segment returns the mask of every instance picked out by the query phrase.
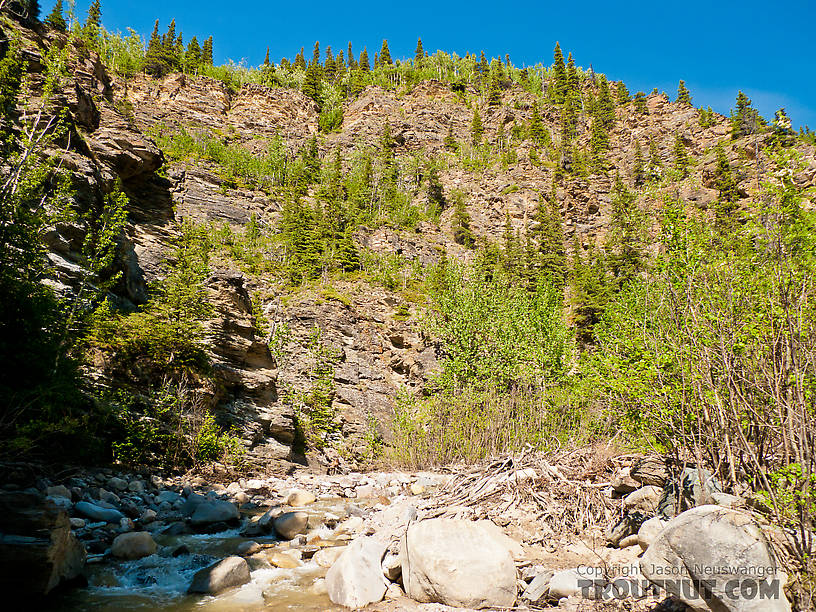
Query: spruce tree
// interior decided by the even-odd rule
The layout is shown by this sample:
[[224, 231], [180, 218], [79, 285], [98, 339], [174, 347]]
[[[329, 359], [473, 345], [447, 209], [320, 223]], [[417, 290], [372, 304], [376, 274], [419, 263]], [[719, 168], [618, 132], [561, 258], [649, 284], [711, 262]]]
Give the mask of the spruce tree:
[[531, 117], [528, 130], [530, 137], [536, 145], [540, 146], [545, 143], [546, 137], [546, 131], [540, 115], [538, 101], [534, 99], [531, 109]]
[[470, 227], [471, 220], [464, 203], [464, 198], [461, 196], [456, 198], [455, 203], [454, 214], [452, 222], [452, 230], [454, 241], [459, 244], [469, 249], [474, 247], [475, 243], [475, 238]]
[[580, 94], [580, 88], [579, 77], [573, 56], [570, 51], [568, 54], [567, 67], [567, 82], [566, 95], [575, 94]]
[[384, 39], [382, 45], [379, 55], [379, 59], [380, 65], [389, 66], [393, 64], [388, 45], [387, 40]]
[[690, 162], [686, 147], [680, 135], [676, 133], [673, 151], [674, 157], [674, 168], [684, 179], [689, 173]]
[[637, 205], [635, 194], [626, 188], [620, 176], [617, 174], [612, 191], [612, 230], [608, 246], [609, 253], [608, 260], [609, 266], [617, 282], [617, 288], [621, 289], [638, 275], [644, 269], [646, 236], [645, 216]]
[[421, 38], [418, 38], [417, 45], [415, 51], [414, 65], [417, 69], [421, 68], [424, 61], [425, 54], [422, 43]]
[[644, 92], [640, 91], [635, 94], [634, 101], [635, 110], [639, 113], [644, 115], [649, 114], [648, 109], [646, 96]]
[[557, 42], [554, 50], [553, 77], [551, 87], [553, 101], [558, 104], [563, 103], [568, 89], [568, 82], [566, 68], [563, 55], [559, 43]]
[[541, 194], [533, 220], [532, 236], [537, 245], [537, 267], [546, 278], [561, 288], [566, 278], [566, 259], [564, 245], [563, 223], [560, 211], [557, 207], [555, 197], [551, 202]]
[[501, 105], [502, 96], [501, 93], [501, 89], [499, 81], [500, 78], [497, 70], [492, 70], [491, 72], [489, 84], [488, 101], [489, 106], [497, 106]]
[[201, 60], [201, 64], [205, 66], [213, 66], [213, 37], [209, 36], [203, 44], [202, 49]]
[[159, 22], [158, 18], [155, 22], [153, 31], [151, 35], [145, 55], [144, 64], [144, 69], [146, 73], [154, 77], [161, 77], [169, 73], [172, 68], [170, 58], [168, 57], [166, 48], [158, 32]]
[[640, 187], [645, 183], [647, 178], [645, 164], [641, 146], [639, 140], [636, 144], [633, 171], [633, 180], [635, 187]]
[[742, 91], [738, 91], [736, 102], [737, 109], [735, 114], [732, 110], [731, 118], [732, 128], [732, 137], [736, 138], [754, 133], [757, 129], [759, 125], [759, 117], [757, 111], [751, 106], [752, 102]]
[[269, 47], [267, 47], [265, 56], [263, 64], [263, 66], [267, 67], [270, 66], [270, 51]]
[[444, 139], [443, 143], [446, 149], [454, 152], [457, 148], [457, 143], [454, 136], [453, 129], [453, 122], [451, 121], [448, 126], [448, 130]]
[[595, 116], [600, 119], [605, 129], [609, 130], [614, 126], [616, 118], [615, 111], [615, 104], [607, 80], [602, 74], [598, 79], [598, 96], [596, 102]]
[[427, 185], [428, 213], [432, 216], [436, 216], [447, 207], [447, 203], [442, 185], [440, 181], [437, 168], [435, 163], [429, 162], [427, 169]]
[[86, 21], [84, 25], [83, 32], [86, 39], [92, 40], [96, 40], [99, 35], [101, 24], [101, 9], [100, 0], [93, 0], [89, 6]]
[[62, 0], [57, 0], [50, 14], [46, 17], [45, 22], [52, 27], [60, 31], [66, 31], [67, 25], [63, 15], [63, 4]]
[[197, 37], [193, 36], [193, 37], [188, 44], [184, 61], [185, 71], [192, 74], [197, 73], [201, 63], [201, 48], [197, 40]]
[[361, 71], [365, 72], [369, 72], [370, 70], [369, 57], [367, 52], [367, 48], [365, 46], [359, 57], [359, 67]]
[[649, 144], [649, 161], [647, 171], [647, 176], [652, 182], [660, 179], [662, 175], [662, 162], [659, 155], [657, 147], [654, 140], [651, 140]]
[[571, 302], [577, 339], [584, 344], [591, 344], [594, 340], [594, 328], [600, 321], [610, 299], [611, 295], [605, 258], [593, 245], [585, 260], [581, 255], [576, 233], [573, 240], [573, 259], [570, 277], [571, 283]]
[[470, 128], [472, 144], [475, 146], [480, 144], [484, 133], [484, 129], [477, 106], [474, 104], [474, 110]]
[[623, 81], [618, 81], [616, 85], [616, 96], [618, 105], [623, 105], [629, 102], [630, 98], [630, 94]]
[[300, 50], [296, 55], [294, 62], [294, 69], [305, 70], [306, 68], [306, 64], [304, 56], [304, 49], [302, 46]]
[[350, 69], [354, 69], [357, 65], [357, 63], [354, 57], [353, 53], [352, 44], [349, 40], [347, 49], [348, 61], [348, 65]]
[[690, 105], [692, 104], [692, 98], [688, 89], [687, 89], [683, 80], [680, 79], [677, 92], [677, 97], [676, 101], [679, 103]]
[[734, 223], [734, 213], [737, 209], [736, 204], [740, 197], [738, 185], [730, 164], [723, 148], [722, 143], [718, 143], [716, 147], [716, 165], [714, 173], [714, 183], [719, 193], [715, 210], [718, 227], [727, 228], [732, 227]]
[[302, 92], [316, 103], [319, 110], [322, 106], [321, 85], [321, 69], [319, 64], [311, 61], [306, 70], [304, 81], [302, 87]]
[[327, 81], [332, 82], [334, 79], [336, 72], [336, 65], [332, 51], [331, 46], [327, 46], [326, 51], [326, 56], [324, 64], [324, 75]]
[[576, 136], [577, 110], [574, 100], [574, 96], [568, 96], [561, 110], [560, 123], [562, 145], [565, 146]]
[[319, 41], [316, 41], [314, 45], [313, 51], [313, 55], [311, 63], [317, 65], [321, 64], [320, 63], [320, 50]]

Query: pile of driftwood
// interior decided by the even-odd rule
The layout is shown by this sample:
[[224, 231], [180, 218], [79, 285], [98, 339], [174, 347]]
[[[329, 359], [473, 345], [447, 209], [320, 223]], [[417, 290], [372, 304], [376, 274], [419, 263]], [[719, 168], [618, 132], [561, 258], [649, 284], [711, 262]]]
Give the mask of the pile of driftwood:
[[528, 448], [517, 454], [495, 459], [484, 465], [453, 470], [454, 475], [433, 497], [433, 507], [427, 511], [427, 518], [461, 515], [463, 508], [470, 509], [472, 518], [487, 518], [499, 523], [515, 510], [535, 514], [537, 521], [542, 521], [555, 533], [579, 533], [594, 527], [605, 528], [621, 515], [621, 501], [610, 497], [611, 478], [619, 464], [628, 458], [621, 456], [613, 457], [597, 448], [585, 448], [553, 454], [537, 453]]

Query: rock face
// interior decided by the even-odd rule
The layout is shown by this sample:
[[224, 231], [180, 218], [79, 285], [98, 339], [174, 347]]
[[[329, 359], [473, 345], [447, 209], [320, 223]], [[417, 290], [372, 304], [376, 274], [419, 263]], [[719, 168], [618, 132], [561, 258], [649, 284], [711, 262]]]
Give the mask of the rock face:
[[685, 602], [695, 610], [711, 610], [717, 612], [789, 612], [791, 608], [783, 592], [785, 578], [764, 535], [749, 515], [714, 505], [705, 505], [688, 510], [670, 521], [646, 550], [640, 562], [641, 571], [645, 577]]
[[452, 606], [471, 608], [498, 607], [508, 607], [514, 604], [517, 595], [516, 570], [510, 550], [500, 542], [486, 526], [466, 521], [446, 519], [433, 519], [410, 525], [401, 543], [402, 573], [406, 594], [414, 600], [425, 603], [434, 602]]
[[386, 550], [385, 545], [369, 537], [361, 537], [352, 542], [331, 566], [326, 575], [326, 584], [329, 596], [332, 602], [351, 608], [359, 608], [380, 601], [386, 593], [387, 583], [382, 573], [381, 562]]
[[216, 595], [230, 588], [245, 584], [251, 580], [248, 564], [245, 559], [237, 556], [231, 556], [203, 569], [196, 573], [189, 588], [187, 593], [196, 593]]
[[150, 533], [146, 532], [135, 532], [129, 533], [121, 534], [114, 539], [111, 549], [111, 553], [117, 558], [130, 560], [135, 559], [139, 559], [153, 554], [157, 551], [157, 546]]
[[37, 598], [47, 594], [62, 582], [71, 580], [80, 575], [86, 560], [86, 550], [72, 533], [68, 516], [51, 502], [36, 494], [18, 493], [0, 493], [0, 584], [8, 594], [14, 593], [14, 599]]

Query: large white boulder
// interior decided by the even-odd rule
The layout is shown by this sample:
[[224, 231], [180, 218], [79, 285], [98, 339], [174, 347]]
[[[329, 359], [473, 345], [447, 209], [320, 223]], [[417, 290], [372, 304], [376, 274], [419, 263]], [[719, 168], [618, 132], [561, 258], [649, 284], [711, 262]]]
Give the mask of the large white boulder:
[[449, 519], [433, 519], [410, 525], [401, 543], [402, 575], [406, 593], [410, 598], [423, 603], [435, 602], [453, 606], [477, 609], [488, 607], [510, 607], [515, 603], [517, 592], [516, 571], [512, 553], [507, 543], [498, 538], [493, 528], [481, 523]]
[[386, 549], [385, 545], [370, 537], [362, 537], [353, 541], [336, 560], [326, 574], [326, 587], [331, 601], [337, 604], [356, 609], [383, 600], [387, 587], [387, 582], [383, 575], [381, 564]]
[[787, 576], [779, 568], [769, 543], [750, 515], [715, 505], [706, 505], [693, 508], [672, 519], [655, 537], [642, 556], [640, 565], [643, 575], [652, 582], [684, 601], [694, 610], [724, 612], [790, 612], [791, 607], [783, 591]]

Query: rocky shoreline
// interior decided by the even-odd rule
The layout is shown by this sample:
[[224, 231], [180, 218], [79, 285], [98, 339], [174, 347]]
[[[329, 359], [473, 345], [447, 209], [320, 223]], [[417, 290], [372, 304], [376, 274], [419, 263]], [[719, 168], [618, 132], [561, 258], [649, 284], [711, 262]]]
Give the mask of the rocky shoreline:
[[[530, 456], [509, 458], [481, 469], [448, 473], [390, 471], [328, 475], [302, 471], [282, 477], [244, 478], [221, 483], [199, 476], [162, 476], [98, 469], [64, 479], [41, 478], [30, 488], [6, 483], [1, 494], [4, 559], [17, 559], [5, 568], [5, 581], [35, 597], [54, 591], [46, 601], [66, 610], [104, 604], [125, 610], [128, 596], [156, 597], [154, 609], [176, 606], [250, 609], [273, 608], [285, 600], [290, 609], [321, 610], [346, 608], [379, 610], [506, 609], [747, 610], [791, 610], [784, 593], [785, 577], [769, 540], [773, 534], [753, 517], [742, 498], [722, 493], [710, 473], [693, 468], [672, 472], [660, 457], [637, 458], [622, 467], [611, 464], [591, 482], [575, 480], [571, 467]], [[593, 505], [586, 491], [598, 492], [609, 510], [608, 525], [577, 525], [560, 533], [545, 527], [553, 510], [540, 501], [559, 487], [573, 487], [573, 504]]]

